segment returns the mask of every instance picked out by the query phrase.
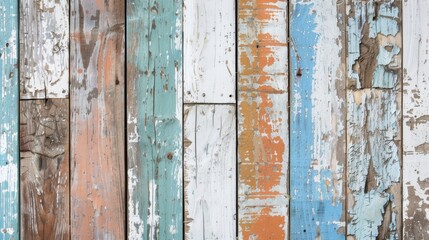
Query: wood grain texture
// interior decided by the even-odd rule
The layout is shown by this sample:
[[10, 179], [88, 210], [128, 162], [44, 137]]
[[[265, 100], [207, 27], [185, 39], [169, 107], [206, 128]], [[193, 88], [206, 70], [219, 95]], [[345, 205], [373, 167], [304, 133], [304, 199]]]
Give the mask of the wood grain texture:
[[21, 99], [42, 98], [67, 98], [69, 94], [69, 0], [20, 0], [20, 91]]
[[183, 27], [184, 55], [183, 59], [184, 69], [184, 103], [233, 103], [236, 101], [235, 92], [236, 77], [235, 60], [236, 45], [235, 40], [235, 20], [236, 14], [235, 1], [225, 0], [184, 0], [184, 19]]
[[22, 239], [38, 239], [42, 240], [47, 239], [69, 239], [69, 210], [69, 113], [68, 99], [55, 99], [53, 100], [37, 100], [21, 101], [20, 106], [20, 149], [21, 215], [21, 235]]
[[18, 28], [18, 5], [17, 1], [11, 0], [2, 0], [0, 3], [0, 239], [5, 240], [19, 239], [19, 234], [18, 223], [19, 215], [18, 211], [19, 207], [19, 193], [18, 158], [19, 154], [18, 145], [18, 121], [19, 107], [18, 76], [18, 48], [17, 44]]
[[344, 20], [345, 3], [334, 0], [324, 1], [316, 1], [292, 0], [291, 5], [290, 19], [291, 49], [291, 90], [292, 100], [291, 104], [290, 141], [290, 168], [291, 216], [291, 239], [345, 239], [345, 207], [344, 184], [346, 156], [346, 105], [345, 41], [345, 29]]
[[238, 96], [238, 158], [239, 168], [238, 211], [239, 239], [285, 239], [288, 235], [288, 107], [288, 43], [287, 0], [238, 0], [238, 7]]
[[113, 1], [90, 1], [72, 0], [71, 5], [71, 74], [71, 169], [71, 239], [125, 239], [125, 190], [125, 135], [124, 92], [125, 16], [125, 1], [121, 0]]
[[184, 110], [184, 142], [185, 148], [184, 152], [185, 208], [185, 239], [235, 239], [236, 233], [236, 143], [236, 134], [235, 105], [187, 105]]
[[183, 235], [183, 224], [182, 153], [182, 4], [182, 0], [160, 1], [131, 0], [127, 2], [127, 86], [128, 186], [128, 239], [181, 239]]
[[413, 240], [429, 238], [429, 77], [429, 31], [428, 27], [429, 23], [429, 1], [423, 0], [417, 0], [415, 1], [405, 1], [403, 4], [404, 67], [403, 100], [403, 111], [404, 115], [403, 124], [403, 130], [404, 148], [403, 157], [403, 222], [404, 226], [403, 239], [408, 239]]
[[387, 1], [347, 1], [348, 28], [347, 61], [348, 80], [347, 99], [348, 103], [347, 116], [347, 146], [348, 166], [347, 170], [348, 192], [347, 204], [348, 208], [348, 236], [358, 239], [401, 239], [401, 154], [401, 95], [402, 75], [401, 50], [402, 44], [400, 23], [401, 9], [401, 1], [397, 0]]

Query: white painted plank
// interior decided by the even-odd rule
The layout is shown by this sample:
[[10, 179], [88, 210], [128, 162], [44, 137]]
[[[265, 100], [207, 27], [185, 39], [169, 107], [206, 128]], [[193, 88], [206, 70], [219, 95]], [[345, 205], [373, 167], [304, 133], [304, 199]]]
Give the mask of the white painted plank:
[[185, 154], [184, 158], [185, 170], [185, 222], [186, 220], [185, 233], [186, 239], [235, 239], [236, 231], [235, 215], [236, 211], [236, 142], [235, 109], [234, 105], [193, 105], [185, 107]]
[[184, 62], [184, 99], [186, 103], [235, 103], [235, 97], [235, 1], [225, 0], [184, 0]]
[[69, 93], [68, 84], [69, 86], [69, 4], [68, 0], [20, 0], [20, 91], [21, 99], [42, 98], [67, 98]]
[[403, 156], [403, 200], [404, 204], [403, 213], [403, 222], [404, 226], [403, 239], [427, 239], [429, 235], [429, 120], [429, 21], [429, 0], [408, 0], [403, 3], [404, 59], [403, 110], [404, 115], [403, 124], [404, 145], [403, 146], [404, 151]]

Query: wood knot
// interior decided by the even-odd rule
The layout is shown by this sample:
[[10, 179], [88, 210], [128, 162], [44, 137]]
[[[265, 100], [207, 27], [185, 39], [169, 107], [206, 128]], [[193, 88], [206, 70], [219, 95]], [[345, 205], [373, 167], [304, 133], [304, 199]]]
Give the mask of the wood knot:
[[167, 159], [170, 160], [174, 159], [173, 158], [173, 153], [171, 152], [170, 151], [167, 155]]
[[302, 72], [301, 68], [298, 68], [297, 74], [295, 74], [299, 77], [302, 76]]

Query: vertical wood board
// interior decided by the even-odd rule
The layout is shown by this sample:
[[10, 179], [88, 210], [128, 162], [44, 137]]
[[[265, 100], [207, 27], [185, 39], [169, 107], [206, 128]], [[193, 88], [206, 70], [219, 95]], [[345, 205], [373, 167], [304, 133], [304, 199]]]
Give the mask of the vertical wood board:
[[185, 150], [184, 154], [185, 200], [185, 239], [235, 239], [236, 233], [236, 143], [236, 134], [235, 107], [232, 105], [190, 105], [184, 108], [184, 140]]
[[348, 191], [347, 195], [348, 217], [347, 235], [360, 239], [399, 239], [401, 235], [401, 154], [401, 91], [402, 75], [401, 50], [402, 44], [400, 23], [401, 9], [401, 1], [397, 0], [387, 1], [348, 1], [347, 6], [348, 24], [347, 28], [348, 36], [348, 57], [347, 66], [348, 75], [347, 98], [348, 103], [347, 116], [347, 150], [348, 164], [347, 173]]
[[403, 164], [403, 222], [404, 226], [403, 239], [426, 239], [429, 235], [429, 80], [428, 76], [429, 72], [429, 31], [428, 27], [429, 23], [429, 2], [422, 0], [408, 1], [403, 2], [404, 69], [403, 98], [403, 137], [404, 141]]
[[239, 239], [285, 239], [288, 235], [288, 153], [288, 43], [288, 21], [287, 0], [238, 0], [238, 7], [238, 104], [238, 164], [239, 169], [238, 186], [238, 213]]
[[21, 190], [21, 235], [22, 239], [70, 239], [69, 222], [69, 115], [68, 99], [55, 99], [53, 100], [33, 100], [21, 101], [20, 106], [20, 172]]
[[124, 89], [125, 81], [124, 77], [125, 13], [125, 1], [88, 1], [72, 0], [71, 5], [71, 88], [70, 102], [71, 108], [71, 239], [125, 239], [125, 190], [125, 138]]
[[345, 63], [344, 2], [340, 3], [334, 0], [326, 1], [309, 1], [293, 0], [291, 4], [290, 20], [291, 48], [291, 97], [290, 154], [291, 230], [291, 239], [345, 239], [345, 223], [344, 170], [346, 159], [346, 129]]
[[235, 77], [236, 73], [235, 66], [235, 51], [236, 47], [235, 38], [235, 1], [225, 0], [184, 0], [185, 7], [183, 12], [184, 18], [183, 28], [184, 54], [183, 60], [184, 68], [184, 101], [187, 103], [235, 103]]
[[21, 99], [48, 98], [67, 98], [69, 94], [69, 0], [20, 0], [20, 7], [20, 93]]
[[15, 239], [19, 239], [19, 222], [18, 224], [19, 215], [18, 211], [19, 207], [19, 171], [18, 158], [19, 154], [18, 143], [18, 116], [19, 112], [18, 71], [18, 48], [17, 44], [18, 30], [18, 5], [17, 1], [9, 0], [2, 0], [0, 3], [0, 239], [4, 240]]
[[168, 1], [154, 1], [132, 0], [127, 2], [127, 98], [128, 186], [128, 239], [181, 239], [183, 235], [183, 219], [182, 159], [182, 33], [182, 1], [178, 0]]

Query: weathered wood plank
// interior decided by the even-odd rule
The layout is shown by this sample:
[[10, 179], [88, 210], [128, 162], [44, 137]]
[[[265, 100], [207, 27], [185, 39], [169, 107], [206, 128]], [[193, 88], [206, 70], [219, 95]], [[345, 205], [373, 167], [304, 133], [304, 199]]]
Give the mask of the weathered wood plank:
[[239, 126], [238, 141], [239, 184], [238, 195], [238, 211], [239, 239], [285, 239], [288, 235], [288, 120], [288, 46], [287, 42], [288, 22], [287, 0], [238, 0], [238, 72], [239, 76], [238, 85], [238, 122]]
[[125, 1], [121, 0], [113, 1], [88, 1], [72, 0], [71, 5], [71, 74], [71, 168], [71, 239], [125, 239], [125, 143], [124, 85], [125, 21]]
[[184, 0], [184, 21], [183, 25], [184, 43], [183, 55], [184, 73], [184, 101], [187, 103], [235, 103], [235, 71], [235, 1], [225, 0]]
[[184, 110], [184, 138], [185, 150], [184, 154], [185, 202], [185, 239], [235, 239], [236, 235], [236, 135], [235, 105], [187, 105]]
[[401, 235], [401, 186], [400, 182], [401, 174], [400, 168], [401, 164], [401, 86], [402, 82], [401, 67], [401, 50], [402, 44], [400, 24], [401, 8], [401, 0], [375, 1], [351, 1], [347, 3], [348, 24], [347, 28], [348, 36], [347, 53], [348, 53], [347, 120], [348, 164], [347, 171], [348, 193], [347, 197], [348, 215], [347, 235], [359, 239], [399, 239]]
[[345, 41], [345, 27], [344, 22], [345, 2], [333, 0], [327, 1], [318, 1], [292, 0], [291, 5], [290, 19], [291, 49], [291, 96], [290, 155], [291, 229], [291, 239], [345, 239], [345, 209], [344, 184], [346, 156], [346, 102]]
[[21, 101], [20, 106], [20, 152], [21, 214], [21, 235], [22, 239], [69, 239], [69, 156], [69, 108], [67, 99], [56, 99], [52, 100], [33, 100]]
[[19, 107], [18, 76], [18, 48], [17, 44], [18, 26], [18, 2], [14, 0], [2, 0], [0, 3], [0, 239], [4, 240], [15, 239], [19, 239], [19, 234], [18, 223], [19, 215], [18, 211], [19, 207], [19, 193], [18, 158], [19, 154], [18, 145], [18, 121]]
[[182, 50], [182, 0], [160, 1], [131, 0], [127, 2], [127, 97], [128, 167], [128, 239], [180, 239], [183, 233], [182, 174]]
[[403, 222], [404, 226], [403, 239], [427, 239], [429, 236], [429, 97], [429, 31], [428, 27], [429, 23], [429, 2], [424, 0], [417, 0], [413, 1], [405, 1], [403, 4], [404, 67], [403, 100], [403, 112], [404, 116], [403, 123], [403, 193]]
[[42, 98], [67, 98], [69, 94], [69, 0], [20, 0], [20, 7], [20, 91], [21, 99]]

